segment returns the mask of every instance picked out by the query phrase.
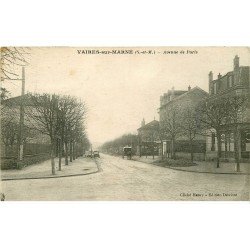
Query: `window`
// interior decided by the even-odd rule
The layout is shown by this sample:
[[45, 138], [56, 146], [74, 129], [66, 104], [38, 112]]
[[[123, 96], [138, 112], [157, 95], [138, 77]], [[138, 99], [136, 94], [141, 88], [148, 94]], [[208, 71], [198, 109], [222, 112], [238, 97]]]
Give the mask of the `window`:
[[221, 142], [223, 142], [224, 144], [225, 140], [225, 134], [221, 134]]
[[221, 150], [223, 151], [227, 151], [226, 148], [226, 138], [225, 134], [221, 134]]
[[248, 151], [249, 153], [250, 149], [250, 132], [247, 131], [246, 134], [246, 140], [245, 147], [245, 151]]
[[246, 142], [249, 143], [250, 143], [250, 132], [247, 132], [246, 135]]
[[230, 133], [230, 142], [234, 142], [234, 133]]
[[234, 134], [232, 133], [230, 133], [229, 144], [229, 151], [233, 152], [234, 150]]

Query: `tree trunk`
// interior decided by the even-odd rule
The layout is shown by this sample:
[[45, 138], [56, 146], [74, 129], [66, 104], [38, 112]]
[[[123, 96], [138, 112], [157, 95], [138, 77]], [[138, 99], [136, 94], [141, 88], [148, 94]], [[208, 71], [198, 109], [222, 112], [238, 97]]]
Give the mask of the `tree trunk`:
[[70, 140], [70, 162], [74, 161], [73, 160], [73, 156], [72, 153], [73, 155], [72, 143]]
[[154, 158], [154, 141], [153, 143], [153, 160]]
[[220, 166], [221, 149], [221, 135], [220, 131], [217, 131], [217, 161], [216, 165], [217, 163], [216, 167], [219, 168]]
[[69, 142], [65, 141], [65, 165], [66, 165], [70, 164], [68, 162], [68, 143]]
[[78, 147], [77, 143], [75, 143], [75, 158], [76, 160], [79, 156]]
[[191, 138], [190, 140], [190, 158], [192, 163], [193, 163], [194, 157], [193, 146], [193, 142]]
[[234, 150], [235, 148], [234, 152], [235, 151], [234, 155], [235, 155], [236, 171], [239, 172], [240, 172], [240, 168], [239, 153], [239, 134], [238, 127], [237, 125], [234, 131]]
[[52, 140], [51, 147], [51, 163], [52, 171], [52, 175], [55, 175], [55, 144]]
[[60, 137], [60, 142], [59, 140], [60, 144], [61, 149], [60, 147], [61, 151], [61, 158], [65, 157], [64, 156], [64, 152], [65, 154], [64, 149], [64, 134], [65, 133], [61, 132]]
[[224, 158], [226, 159], [228, 156], [228, 138], [226, 132], [225, 135], [225, 151]]
[[59, 161], [58, 165], [59, 167], [59, 171], [61, 171], [61, 165], [62, 151], [62, 144], [61, 140], [59, 140], [59, 144], [58, 153]]
[[58, 157], [59, 155], [59, 141], [57, 138], [56, 142], [55, 151], [55, 157]]
[[176, 159], [175, 145], [175, 137], [173, 137], [172, 140], [172, 159]]
[[76, 158], [75, 144], [75, 142], [72, 142], [72, 159], [75, 160]]
[[81, 142], [79, 152], [79, 156], [82, 157], [83, 155], [83, 150], [84, 146]]
[[160, 149], [161, 154], [161, 159], [164, 160], [163, 147], [163, 141], [161, 141], [161, 146], [160, 144], [161, 150]]

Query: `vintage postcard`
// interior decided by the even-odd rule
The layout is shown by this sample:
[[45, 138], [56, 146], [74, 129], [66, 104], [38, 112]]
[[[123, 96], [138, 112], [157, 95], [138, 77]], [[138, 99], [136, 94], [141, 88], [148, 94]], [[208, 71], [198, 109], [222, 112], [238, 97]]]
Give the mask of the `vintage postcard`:
[[250, 188], [250, 48], [246, 47], [79, 47], [2, 47], [0, 56], [1, 96], [1, 160], [1, 170], [0, 195], [2, 201], [94, 201], [98, 200], [119, 201], [209, 201], [248, 201]]

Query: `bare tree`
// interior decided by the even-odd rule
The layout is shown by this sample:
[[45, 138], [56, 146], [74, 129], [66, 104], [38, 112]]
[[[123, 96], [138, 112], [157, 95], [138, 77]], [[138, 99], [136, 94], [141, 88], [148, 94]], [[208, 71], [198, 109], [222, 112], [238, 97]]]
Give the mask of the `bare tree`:
[[29, 52], [30, 49], [26, 47], [1, 47], [0, 49], [1, 51], [0, 60], [1, 77], [1, 81], [6, 80], [19, 80], [19, 75], [15, 72], [15, 68], [21, 66], [26, 66], [28, 63], [28, 57], [30, 53]]
[[68, 158], [69, 154], [68, 149], [69, 143], [72, 143], [72, 151], [70, 157], [75, 159], [76, 151], [73, 152], [73, 147], [75, 147], [75, 142], [78, 141], [78, 137], [83, 135], [85, 130], [84, 122], [86, 111], [85, 106], [82, 102], [75, 98], [70, 96], [64, 96], [45, 94], [30, 94], [28, 98], [27, 108], [27, 116], [29, 120], [32, 125], [31, 126], [43, 134], [48, 135], [50, 139], [51, 145], [51, 158], [52, 174], [55, 174], [55, 166], [56, 148], [58, 152], [59, 162], [59, 170], [61, 170], [61, 161], [63, 154], [63, 148], [65, 148], [65, 165], [68, 165]]
[[73, 131], [72, 131], [73, 153], [73, 160], [77, 158], [80, 154], [79, 150], [79, 144], [80, 146], [82, 141], [85, 137], [85, 128], [83, 123], [82, 122], [78, 122], [75, 127]]
[[221, 167], [220, 166], [221, 148], [221, 136], [227, 122], [227, 118], [229, 113], [229, 99], [227, 98], [219, 98], [221, 99], [208, 100], [202, 101], [198, 106], [196, 111], [203, 128], [208, 129], [206, 130], [211, 131], [211, 129], [214, 129], [216, 133], [217, 141], [217, 168]]
[[161, 127], [161, 123], [159, 126], [159, 132], [158, 132], [160, 143], [161, 141], [161, 151], [160, 149], [161, 154], [161, 158], [163, 161], [164, 157], [163, 147], [163, 143], [165, 136], [165, 134], [162, 128]]
[[[69, 97], [63, 96], [65, 97], [60, 98], [58, 105], [57, 117], [58, 129], [59, 136], [58, 137], [58, 152], [59, 162], [58, 164], [59, 168], [59, 172], [61, 169], [61, 162], [63, 151], [64, 144], [65, 144], [67, 139], [66, 136], [66, 119], [69, 107], [68, 105], [69, 101]], [[65, 153], [67, 156], [65, 156], [65, 165], [68, 165], [68, 160], [67, 162], [68, 156], [68, 152], [66, 147], [66, 151]]]
[[85, 104], [76, 98], [72, 97], [67, 97], [65, 101], [67, 109], [66, 113], [65, 114], [64, 135], [65, 149], [65, 160], [66, 166], [68, 163], [68, 154], [70, 158], [70, 162], [72, 162], [75, 157], [73, 153], [74, 153], [74, 148], [77, 135], [78, 137], [79, 128], [80, 126], [83, 131], [85, 129], [84, 126], [85, 119], [87, 110]]
[[[13, 145], [17, 142], [18, 138], [18, 126], [19, 128], [18, 115], [19, 117], [18, 111], [19, 111], [16, 106], [17, 105], [16, 103], [12, 103], [12, 105], [6, 98], [2, 98], [4, 99], [1, 99], [1, 143], [3, 143], [5, 147], [5, 156], [9, 147], [13, 148]], [[8, 92], [7, 89], [6, 92]]]
[[[5, 148], [5, 156], [9, 155], [8, 154], [8, 150], [10, 147], [11, 151], [11, 152], [12, 157], [15, 151], [14, 148], [15, 143], [16, 145], [19, 139], [19, 126], [18, 122], [2, 119], [1, 124], [1, 140], [4, 144]], [[33, 132], [29, 127], [25, 126], [24, 125], [23, 132], [23, 139], [25, 142], [28, 138], [32, 138], [34, 136], [32, 132]]]
[[240, 170], [240, 157], [239, 153], [240, 149], [240, 132], [239, 128], [240, 124], [242, 124], [246, 118], [247, 114], [246, 113], [248, 103], [248, 99], [247, 95], [237, 95], [232, 97], [228, 97], [228, 100], [227, 100], [229, 112], [228, 111], [227, 123], [232, 126], [234, 135], [234, 147], [235, 155], [236, 167], [236, 171], [239, 172]]
[[86, 134], [87, 133], [83, 133], [79, 136], [81, 137], [79, 138], [81, 142], [80, 142], [82, 146], [82, 155], [83, 153], [84, 152], [89, 149], [90, 145], [90, 142]]
[[111, 141], [106, 142], [101, 146], [101, 150], [106, 153], [112, 154], [116, 154], [120, 155], [122, 153], [119, 149], [129, 145], [132, 147], [133, 153], [135, 153], [135, 150], [138, 144], [138, 139], [137, 135], [133, 134], [125, 134]]
[[37, 94], [31, 95], [30, 93], [28, 100], [29, 103], [27, 112], [27, 116], [32, 124], [33, 124], [34, 128], [43, 134], [48, 135], [50, 139], [51, 149], [51, 160], [52, 174], [55, 175], [55, 153], [56, 141], [58, 134], [58, 122], [57, 118], [58, 108], [58, 104], [59, 96], [55, 95], [45, 94]]
[[12, 147], [11, 148], [13, 152], [13, 147], [16, 142], [17, 142], [18, 136], [18, 124], [13, 122], [7, 122], [6, 124], [6, 120], [3, 120], [1, 126], [1, 140], [4, 144], [5, 148], [5, 155], [7, 155], [8, 147]]
[[175, 159], [176, 157], [176, 139], [180, 136], [182, 132], [182, 128], [181, 121], [182, 121], [181, 116], [181, 109], [180, 107], [176, 105], [172, 105], [166, 112], [164, 116], [162, 121], [160, 121], [160, 128], [161, 134], [164, 139], [169, 138], [171, 141], [171, 158]]
[[187, 137], [189, 141], [190, 157], [190, 158], [193, 163], [194, 157], [194, 149], [193, 147], [194, 141], [200, 129], [199, 128], [199, 123], [196, 111], [194, 106], [189, 105], [182, 109], [182, 120], [181, 124], [183, 133], [183, 135]]

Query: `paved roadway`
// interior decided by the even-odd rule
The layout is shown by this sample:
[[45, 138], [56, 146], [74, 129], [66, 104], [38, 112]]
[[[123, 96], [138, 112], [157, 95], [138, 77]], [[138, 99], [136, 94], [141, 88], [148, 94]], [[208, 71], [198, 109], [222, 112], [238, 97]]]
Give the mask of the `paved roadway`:
[[6, 200], [249, 200], [249, 175], [207, 174], [178, 171], [134, 161], [101, 154], [101, 158], [97, 160], [100, 168], [99, 173], [84, 176], [63, 178], [32, 180], [6, 181], [2, 182], [2, 188], [6, 196]]

